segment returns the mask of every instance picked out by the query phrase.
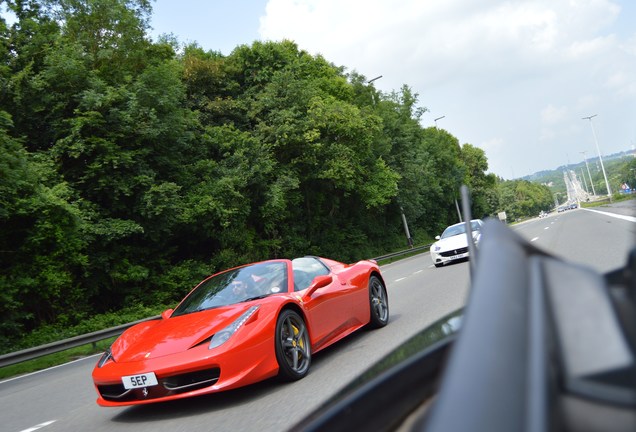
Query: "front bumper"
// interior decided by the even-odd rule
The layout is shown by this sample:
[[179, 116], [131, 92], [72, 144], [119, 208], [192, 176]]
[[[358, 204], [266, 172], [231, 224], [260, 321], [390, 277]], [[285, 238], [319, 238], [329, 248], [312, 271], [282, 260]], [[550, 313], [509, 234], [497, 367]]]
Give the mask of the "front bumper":
[[[95, 366], [92, 376], [95, 387], [98, 394], [97, 403], [102, 406], [119, 406], [143, 404], [184, 398], [222, 391], [251, 384], [276, 375], [278, 371], [278, 365], [275, 358], [272, 339], [253, 343], [239, 342], [229, 350], [208, 350], [207, 345], [200, 346], [186, 352], [148, 360], [120, 363], [109, 361], [100, 368]], [[123, 387], [122, 376], [143, 374], [154, 371], [158, 381], [157, 385], [128, 390]]]
[[463, 248], [444, 251], [443, 250], [437, 251], [431, 251], [431, 257], [434, 264], [438, 266], [458, 260], [465, 259], [469, 257], [468, 246]]

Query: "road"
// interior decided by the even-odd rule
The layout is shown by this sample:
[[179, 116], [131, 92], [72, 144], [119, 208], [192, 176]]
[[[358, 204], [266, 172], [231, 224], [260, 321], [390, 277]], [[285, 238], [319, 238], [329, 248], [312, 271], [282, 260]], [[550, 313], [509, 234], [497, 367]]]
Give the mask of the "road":
[[606, 272], [625, 265], [628, 250], [636, 244], [636, 200], [630, 200], [591, 209], [584, 209], [568, 210], [562, 213], [553, 213], [546, 218], [535, 219], [515, 227], [516, 231], [530, 241], [536, 246], [567, 260], [587, 265], [600, 272]]
[[[314, 356], [312, 367], [308, 377], [288, 385], [271, 380], [241, 389], [213, 395], [168, 403], [126, 408], [100, 408], [95, 403], [96, 393], [89, 378], [97, 358], [93, 357], [30, 375], [0, 382], [0, 430], [8, 432], [109, 431], [190, 431], [194, 430], [235, 431], [284, 431], [343, 387], [363, 370], [414, 334], [447, 313], [463, 305], [469, 292], [469, 268], [466, 262], [437, 269], [432, 266], [427, 253], [381, 267], [389, 292], [391, 318], [388, 326], [379, 330], [361, 332]], [[578, 262], [604, 272], [623, 265], [627, 252], [636, 242], [636, 209], [632, 203], [602, 207], [594, 211], [578, 209], [527, 222], [514, 227], [517, 232], [539, 247], [572, 261]]]

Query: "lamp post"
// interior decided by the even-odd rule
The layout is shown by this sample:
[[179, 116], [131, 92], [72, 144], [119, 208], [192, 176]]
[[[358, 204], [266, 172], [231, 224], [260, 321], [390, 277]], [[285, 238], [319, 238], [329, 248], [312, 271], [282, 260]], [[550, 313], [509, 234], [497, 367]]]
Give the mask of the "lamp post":
[[[401, 216], [406, 237], [408, 246], [411, 248], [413, 247], [413, 240], [410, 234], [407, 221], [404, 212], [403, 207], [400, 205]], [[383, 77], [384, 76], [380, 75], [367, 81], [366, 84], [371, 84], [375, 81]], [[373, 94], [372, 93], [372, 99], [375, 106], [375, 98]]]
[[586, 193], [589, 194], [589, 190], [587, 184], [586, 178], [585, 178], [583, 169], [581, 167], [581, 177], [582, 177], [584, 181], [584, 185]]
[[[401, 216], [406, 237], [408, 246], [411, 248], [413, 247], [413, 240], [410, 234], [407, 221], [404, 212], [403, 207], [400, 205]], [[371, 84], [375, 81], [383, 77], [384, 76], [380, 75], [378, 76], [367, 81], [366, 80], [366, 84]], [[375, 105], [375, 98], [373, 94], [372, 95], [373, 104]]]
[[403, 226], [407, 240], [407, 243], [409, 248], [413, 248], [413, 240], [410, 234], [410, 233], [404, 211], [402, 206], [400, 206], [401, 215], [403, 223]]
[[[455, 198], [455, 204], [459, 220], [459, 222], [463, 222], [462, 214], [461, 214], [457, 198]], [[437, 129], [437, 121], [442, 119], [445, 118], [445, 115], [444, 115], [434, 119], [435, 128]]]
[[609, 184], [604, 166], [601, 154], [598, 143], [598, 141], [593, 124], [592, 118], [598, 115], [596, 114], [590, 116], [581, 118], [585, 120], [589, 120], [592, 130], [600, 162], [607, 190], [607, 194], [611, 202], [611, 192]]
[[[375, 81], [383, 77], [384, 76], [380, 75], [367, 81], [366, 84], [371, 84]], [[372, 99], [372, 101], [375, 106], [375, 96], [372, 89], [372, 95], [371, 93]]]
[[592, 190], [592, 195], [596, 195], [591, 175], [589, 168], [589, 165], [586, 158], [586, 152], [584, 151], [579, 153], [583, 154], [585, 163], [588, 173]]

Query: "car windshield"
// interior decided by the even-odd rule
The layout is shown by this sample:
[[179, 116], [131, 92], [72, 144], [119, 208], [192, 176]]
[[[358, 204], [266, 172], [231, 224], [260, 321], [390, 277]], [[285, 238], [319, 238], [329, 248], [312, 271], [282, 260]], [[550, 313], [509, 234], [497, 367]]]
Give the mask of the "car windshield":
[[[460, 223], [447, 227], [444, 231], [441, 236], [442, 239], [459, 235], [465, 233], [466, 231], [465, 223]], [[481, 226], [477, 221], [471, 221], [471, 229], [474, 231], [478, 231]]]
[[210, 277], [201, 282], [179, 305], [171, 316], [177, 316], [209, 309], [252, 300], [265, 297], [277, 293], [287, 291], [287, 264], [282, 261], [255, 264], [227, 271]]

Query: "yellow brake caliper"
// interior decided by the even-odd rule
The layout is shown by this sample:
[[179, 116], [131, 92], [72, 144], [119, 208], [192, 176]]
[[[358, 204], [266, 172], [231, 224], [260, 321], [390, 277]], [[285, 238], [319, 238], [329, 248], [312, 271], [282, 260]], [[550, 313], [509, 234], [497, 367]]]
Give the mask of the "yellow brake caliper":
[[[296, 338], [299, 333], [299, 329], [294, 325], [292, 325], [293, 331], [294, 331], [293, 346], [296, 347]], [[301, 354], [301, 356], [304, 351], [304, 340], [300, 339], [298, 342], [298, 346], [299, 345], [301, 349], [300, 354]]]

